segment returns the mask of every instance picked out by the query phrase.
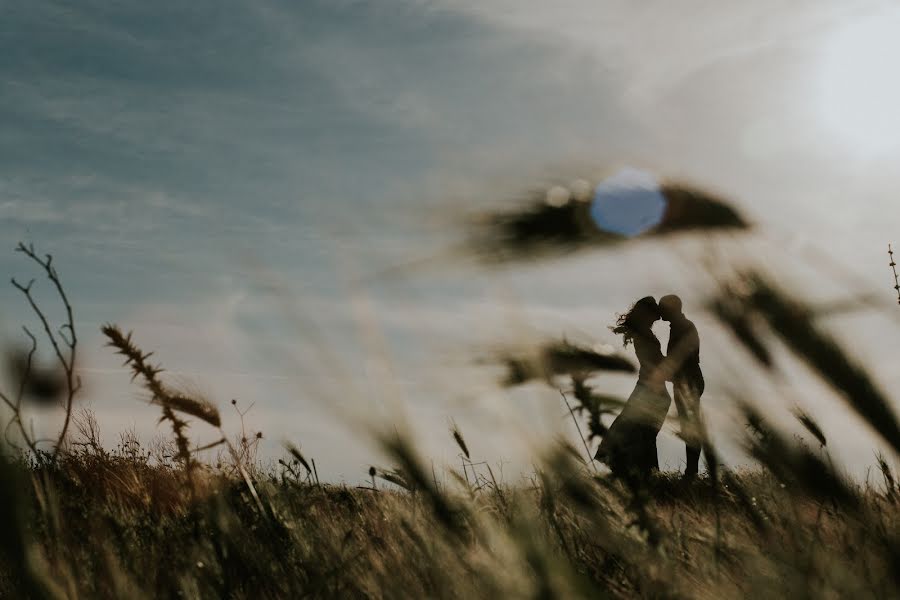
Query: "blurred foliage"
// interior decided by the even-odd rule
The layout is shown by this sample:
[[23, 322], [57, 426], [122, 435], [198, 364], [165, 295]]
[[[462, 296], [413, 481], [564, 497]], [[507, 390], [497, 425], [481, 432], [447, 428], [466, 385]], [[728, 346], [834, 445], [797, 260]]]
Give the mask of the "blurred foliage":
[[619, 354], [602, 352], [564, 340], [550, 340], [531, 347], [500, 350], [496, 352], [493, 360], [504, 365], [507, 372], [502, 384], [506, 386], [515, 386], [534, 380], [542, 380], [552, 383], [553, 378], [560, 375], [575, 375], [582, 376], [606, 371], [632, 373], [637, 371], [631, 360]]
[[484, 213], [473, 218], [470, 230], [469, 249], [487, 263], [496, 263], [532, 260], [562, 255], [579, 250], [612, 246], [633, 239], [644, 239], [695, 231], [713, 232], [722, 231], [739, 231], [748, 229], [752, 226], [726, 201], [698, 188], [675, 183], [662, 185], [659, 190], [667, 202], [661, 220], [645, 232], [633, 238], [601, 229], [591, 215], [592, 195], [575, 196], [562, 202], [553, 201], [545, 190], [536, 190], [527, 194], [513, 208]]

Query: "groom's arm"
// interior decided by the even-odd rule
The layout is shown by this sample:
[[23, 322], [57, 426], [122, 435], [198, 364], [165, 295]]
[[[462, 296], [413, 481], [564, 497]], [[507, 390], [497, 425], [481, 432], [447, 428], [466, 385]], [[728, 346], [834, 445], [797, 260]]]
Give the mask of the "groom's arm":
[[675, 334], [670, 327], [670, 335], [667, 343], [666, 354], [657, 365], [652, 377], [656, 383], [663, 384], [667, 381], [672, 381], [675, 373], [679, 365], [674, 364], [674, 355], [677, 354], [678, 340], [677, 334]]
[[699, 351], [699, 336], [696, 327], [691, 324], [687, 331], [680, 335], [670, 335], [667, 347], [667, 355], [659, 365], [656, 370], [654, 377], [658, 382], [673, 381], [675, 376], [681, 369], [687, 358], [695, 352]]

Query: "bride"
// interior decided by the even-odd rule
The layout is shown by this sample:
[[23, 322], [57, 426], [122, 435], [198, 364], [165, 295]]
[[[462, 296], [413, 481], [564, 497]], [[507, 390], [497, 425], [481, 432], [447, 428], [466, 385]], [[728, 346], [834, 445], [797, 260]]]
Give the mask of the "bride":
[[626, 314], [620, 316], [612, 331], [623, 336], [624, 346], [633, 343], [639, 363], [638, 381], [625, 406], [609, 428], [595, 455], [595, 459], [607, 464], [615, 475], [642, 477], [659, 468], [657, 452], [656, 439], [668, 412], [671, 402], [664, 379], [660, 378], [658, 369], [663, 360], [660, 343], [652, 331], [652, 324], [660, 319], [659, 308], [654, 298], [649, 296], [638, 300]]

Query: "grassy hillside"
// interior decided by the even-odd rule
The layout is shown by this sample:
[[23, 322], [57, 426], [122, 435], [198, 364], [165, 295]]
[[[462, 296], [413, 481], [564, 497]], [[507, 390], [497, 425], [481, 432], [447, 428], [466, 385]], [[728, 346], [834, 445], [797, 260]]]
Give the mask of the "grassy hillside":
[[[798, 597], [892, 597], [900, 587], [898, 489], [887, 466], [877, 487], [851, 488], [852, 497], [813, 497], [796, 484], [763, 472], [724, 473], [718, 491], [705, 478], [685, 485], [672, 474], [661, 474], [638, 491], [590, 474], [569, 447], [560, 446], [549, 453], [531, 482], [512, 487], [494, 485], [486, 472], [478, 484], [436, 483], [430, 473], [407, 473], [408, 491], [375, 478], [372, 489], [325, 485], [290, 475], [304, 469], [298, 462], [286, 462], [280, 472], [252, 474], [258, 503], [246, 482], [226, 468], [196, 467], [191, 484], [182, 466], [156, 463], [148, 453], [131, 445], [110, 453], [88, 444], [51, 467], [15, 463], [4, 466], [3, 549], [0, 596], [234, 598], [363, 597], [390, 598], [556, 597], [677, 598]], [[398, 444], [398, 462], [416, 463], [406, 446]]]

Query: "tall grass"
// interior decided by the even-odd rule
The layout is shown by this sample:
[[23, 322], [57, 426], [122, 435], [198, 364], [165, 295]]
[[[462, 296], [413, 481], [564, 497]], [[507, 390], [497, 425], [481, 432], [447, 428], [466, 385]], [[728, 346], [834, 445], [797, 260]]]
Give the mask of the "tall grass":
[[[44, 598], [327, 598], [591, 598], [896, 597], [900, 588], [900, 487], [890, 464], [900, 452], [900, 435], [889, 397], [824, 329], [812, 310], [758, 273], [743, 272], [724, 282], [708, 308], [768, 373], [778, 369], [771, 346], [777, 342], [810, 366], [888, 444], [890, 455], [879, 459], [882, 483], [860, 485], [835, 470], [826, 437], [812, 414], [797, 409], [796, 419], [820, 445], [814, 449], [788, 436], [750, 401], [739, 405], [747, 425], [744, 447], [757, 468], [737, 471], [719, 466], [711, 439], [703, 443], [711, 473], [690, 483], [663, 472], [638, 485], [599, 473], [568, 440], [546, 441], [528, 478], [509, 483], [478, 455], [478, 443], [452, 422], [446, 440], [460, 448], [460, 467], [435, 471], [413, 442], [413, 432], [395, 428], [370, 432], [390, 466], [369, 468], [370, 484], [355, 487], [319, 481], [315, 460], [289, 442], [278, 465], [266, 468], [255, 461], [259, 435], [250, 433], [234, 400], [243, 428], [235, 439], [226, 432], [216, 403], [175, 388], [132, 336], [113, 323], [101, 331], [170, 427], [171, 437], [148, 447], [126, 431], [115, 450], [100, 445], [99, 422], [90, 412], [74, 410], [76, 337], [71, 308], [52, 263], [24, 246], [22, 251], [45, 271], [67, 310], [66, 334], [45, 328], [62, 373], [55, 391], [66, 419], [49, 452], [39, 447], [20, 416], [30, 397], [25, 391], [2, 397], [25, 444], [7, 448], [0, 463], [0, 596]], [[607, 432], [604, 420], [619, 410], [624, 401], [605, 393], [598, 373], [635, 370], [629, 360], [562, 341], [496, 354], [508, 370], [503, 386], [538, 380], [558, 388], [581, 432], [584, 449]], [[504, 258], [523, 256], [563, 238], [566, 249], [600, 239], [570, 230], [580, 205], [548, 205], [489, 221], [503, 230], [491, 243], [508, 244]], [[718, 199], [688, 189], [670, 188], [668, 219], [649, 235], [667, 235], [683, 228], [743, 229], [747, 224]], [[31, 364], [37, 337], [25, 330], [33, 345], [18, 385], [24, 391], [40, 377]], [[222, 449], [225, 459], [212, 464], [199, 458], [209, 449]], [[17, 285], [40, 317], [29, 285]], [[548, 221], [540, 211], [566, 209]], [[564, 229], [550, 234], [540, 229], [555, 223]], [[198, 443], [200, 433], [214, 435], [212, 443]]]
[[[436, 484], [409, 443], [397, 438], [387, 446], [413, 486], [409, 490], [390, 488], [363, 489], [282, 479], [275, 473], [259, 473], [254, 482], [268, 510], [260, 512], [242, 481], [207, 467], [200, 472], [204, 493], [191, 500], [185, 488], [181, 463], [156, 464], [116, 450], [99, 454], [91, 449], [65, 456], [55, 468], [5, 462], [4, 484], [43, 477], [47, 486], [23, 486], [14, 492], [18, 522], [29, 524], [17, 535], [4, 528], [4, 556], [0, 578], [5, 593], [78, 597], [412, 597], [635, 597], [683, 597], [814, 596], [891, 597], [899, 585], [896, 576], [897, 486], [860, 488], [846, 483], [841, 495], [794, 480], [793, 472], [732, 472], [719, 490], [704, 479], [688, 487], [669, 474], [652, 479], [644, 497], [637, 501], [626, 486], [590, 475], [568, 447], [552, 450], [542, 457], [531, 485], [462, 486], [442, 477]], [[888, 466], [885, 481], [895, 481]], [[716, 509], [722, 521], [717, 534]], [[17, 489], [5, 484], [5, 495]]]

